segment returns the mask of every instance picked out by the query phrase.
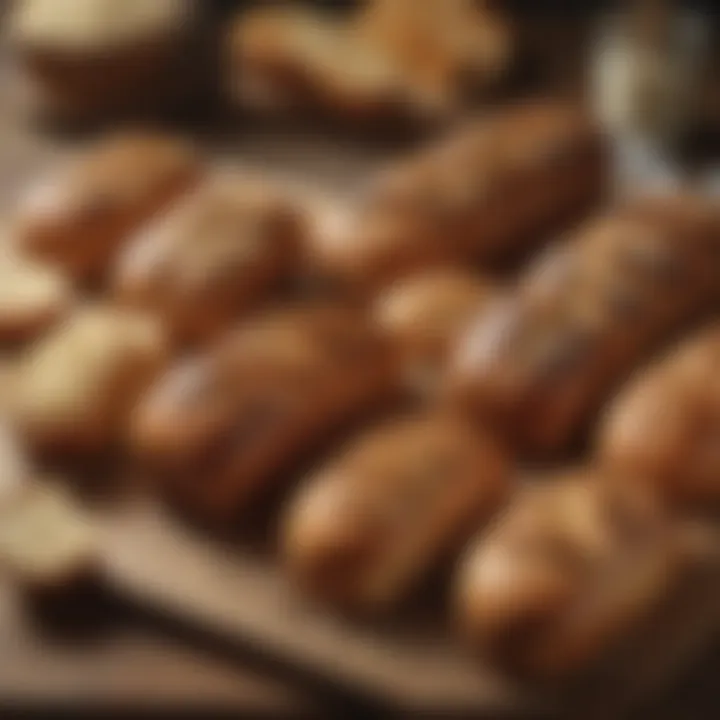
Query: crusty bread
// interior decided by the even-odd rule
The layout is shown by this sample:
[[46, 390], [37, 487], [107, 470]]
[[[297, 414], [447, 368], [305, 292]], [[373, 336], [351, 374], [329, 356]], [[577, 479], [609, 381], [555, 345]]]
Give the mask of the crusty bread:
[[352, 285], [373, 289], [419, 269], [464, 261], [506, 259], [542, 242], [545, 234], [564, 226], [600, 199], [605, 183], [605, 163], [602, 137], [596, 127], [576, 109], [563, 104], [533, 103], [498, 111], [488, 118], [475, 121], [429, 149], [388, 168], [375, 177], [356, 210], [322, 226], [311, 242], [312, 258], [317, 274], [340, 278]]
[[96, 282], [104, 278], [123, 243], [147, 220], [197, 183], [202, 173], [201, 163], [192, 145], [171, 137], [149, 133], [129, 132], [103, 138], [73, 161], [35, 187], [19, 205], [12, 229], [14, 242], [22, 252], [59, 267], [80, 281]]
[[309, 479], [289, 507], [283, 531], [283, 548], [288, 571], [307, 592], [344, 610], [373, 614], [397, 605], [440, 559], [457, 550], [478, 525], [484, 522], [502, 505], [510, 491], [510, 463], [494, 440], [450, 416], [430, 415], [387, 422], [351, 443], [336, 460]]
[[408, 93], [397, 65], [391, 58], [362, 38], [350, 23], [297, 7], [261, 8], [241, 14], [229, 32], [227, 66], [229, 90], [233, 101], [241, 107], [261, 112], [305, 112], [356, 123], [401, 116], [409, 104]]
[[680, 576], [683, 555], [679, 543], [660, 512], [645, 495], [608, 493], [608, 485], [593, 471], [585, 470], [542, 479], [522, 490], [492, 528], [472, 543], [457, 572], [454, 608], [460, 632], [469, 643], [501, 665], [536, 677], [556, 679], [579, 673], [601, 660], [658, 607]]
[[305, 231], [302, 214], [296, 203], [280, 189], [247, 177], [220, 177], [204, 185], [143, 230], [121, 254], [114, 281], [115, 296], [124, 304], [158, 313], [177, 340], [193, 342], [211, 339], [262, 302], [296, 271]]
[[460, 109], [476, 94], [494, 87], [505, 77], [512, 65], [516, 51], [514, 34], [507, 19], [495, 11], [472, 0], [369, 0], [356, 21], [362, 34], [396, 61], [402, 70], [407, 82], [417, 88], [418, 94], [453, 109]]
[[616, 387], [658, 344], [668, 339], [679, 326], [702, 316], [718, 300], [720, 272], [716, 250], [720, 241], [720, 215], [712, 205], [693, 197], [642, 198], [588, 223], [532, 263], [513, 295], [479, 317], [458, 344], [449, 368], [446, 394], [479, 418], [503, 428], [521, 450], [533, 453], [555, 453], [565, 451]]
[[598, 461], [607, 466], [609, 478], [626, 475], [651, 486], [669, 506], [685, 505], [716, 510], [720, 505], [720, 458], [718, 454], [716, 433], [720, 419], [720, 387], [718, 383], [720, 360], [720, 327], [713, 325], [688, 339], [659, 359], [649, 369], [641, 369], [609, 404], [599, 428], [597, 445]]
[[409, 386], [422, 394], [433, 392], [442, 373], [449, 349], [469, 323], [497, 292], [492, 282], [466, 270], [456, 268], [431, 270], [411, 276], [390, 286], [375, 299], [373, 309], [375, 320], [397, 344], [402, 357]]
[[340, 19], [315, 11], [294, 7], [264, 7], [240, 14], [229, 34], [227, 64], [231, 97], [243, 107], [284, 112], [308, 111], [353, 123], [412, 121], [421, 123], [450, 118], [477, 94], [497, 85], [511, 66], [515, 50], [513, 34], [505, 19], [466, 0], [375, 0], [357, 13]]
[[312, 306], [270, 312], [249, 320], [198, 357], [183, 361], [156, 384], [141, 404], [134, 418], [133, 435], [136, 454], [158, 476], [169, 496], [202, 518], [221, 521], [232, 518], [281, 479], [276, 476], [280, 470], [291, 470], [298, 459], [349, 420], [387, 401], [398, 385], [396, 365], [388, 344], [358, 312], [327, 306]]

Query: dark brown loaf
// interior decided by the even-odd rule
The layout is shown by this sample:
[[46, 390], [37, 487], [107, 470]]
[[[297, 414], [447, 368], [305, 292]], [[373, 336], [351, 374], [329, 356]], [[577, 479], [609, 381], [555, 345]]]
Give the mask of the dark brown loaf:
[[530, 267], [514, 295], [478, 318], [456, 348], [447, 379], [447, 394], [473, 414], [502, 427], [520, 448], [533, 452], [564, 451], [615, 387], [657, 344], [667, 339], [682, 323], [691, 321], [712, 308], [720, 293], [720, 216], [712, 206], [694, 198], [669, 197], [639, 200], [587, 224], [565, 242], [551, 248]]
[[344, 423], [386, 401], [397, 386], [397, 370], [388, 345], [361, 315], [349, 310], [320, 306], [279, 311], [254, 319], [219, 342], [204, 355], [181, 363], [153, 388], [136, 415], [133, 432], [137, 454], [163, 479], [169, 495], [202, 517], [221, 520], [234, 516], [277, 480], [278, 470], [292, 470], [293, 464]]
[[502, 505], [510, 491], [510, 463], [500, 447], [487, 435], [474, 432], [470, 427], [452, 416], [432, 415], [388, 422], [351, 443], [336, 461], [309, 479], [289, 507], [283, 530], [283, 549], [288, 570], [305, 591], [343, 609], [375, 614], [397, 604], [439, 561], [462, 546], [467, 537]]
[[20, 205], [13, 228], [14, 241], [22, 252], [60, 267], [77, 280], [95, 282], [104, 278], [123, 243], [147, 220], [197, 183], [202, 173], [201, 163], [192, 145], [164, 135], [129, 133], [104, 138], [67, 166], [35, 188]]
[[577, 218], [601, 198], [605, 184], [605, 146], [599, 130], [574, 106], [535, 103], [498, 111], [486, 119], [476, 121], [430, 150], [425, 150], [377, 177], [359, 207], [340, 220], [334, 218], [318, 231], [313, 245], [315, 272], [372, 288], [418, 269], [462, 260], [507, 258], [530, 246], [539, 244], [544, 235]]
[[190, 342], [212, 338], [269, 296], [296, 270], [304, 233], [302, 215], [296, 203], [279, 189], [251, 177], [219, 177], [200, 188], [144, 230], [122, 253], [115, 276], [115, 293], [121, 302], [158, 313], [177, 339]]
[[610, 469], [609, 476], [621, 473], [648, 485], [673, 507], [682, 504], [717, 509], [720, 505], [720, 454], [718, 450], [718, 432], [720, 428], [720, 327], [716, 324], [704, 330], [661, 358], [647, 370], [641, 370], [611, 403], [600, 426], [597, 447], [598, 459]]
[[455, 609], [459, 630], [467, 641], [495, 662], [515, 671], [539, 677], [556, 679], [578, 673], [599, 662], [657, 609], [678, 579], [683, 562], [679, 543], [659, 511], [646, 496], [608, 493], [608, 485], [592, 471], [570, 472], [524, 488], [489, 532], [482, 535], [470, 547], [459, 568], [455, 588]]

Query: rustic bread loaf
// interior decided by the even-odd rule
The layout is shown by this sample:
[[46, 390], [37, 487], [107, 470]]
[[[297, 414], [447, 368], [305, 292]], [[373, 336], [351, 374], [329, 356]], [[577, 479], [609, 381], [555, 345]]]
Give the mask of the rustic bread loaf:
[[359, 313], [338, 307], [314, 306], [275, 311], [249, 320], [198, 357], [181, 362], [153, 387], [135, 415], [133, 434], [136, 453], [158, 477], [169, 496], [199, 516], [220, 521], [231, 518], [280, 481], [278, 472], [292, 470], [296, 462], [342, 425], [387, 401], [398, 385], [398, 371], [389, 345]]
[[720, 216], [714, 206], [693, 197], [642, 198], [592, 221], [537, 259], [525, 273], [515, 294], [478, 318], [457, 346], [447, 377], [447, 395], [477, 416], [502, 428], [522, 450], [542, 453], [565, 451], [616, 387], [658, 344], [668, 339], [680, 325], [700, 317], [716, 304], [720, 289], [720, 265], [717, 252], [720, 241]]
[[720, 387], [717, 382], [720, 359], [720, 328], [714, 325], [693, 336], [659, 359], [649, 369], [641, 369], [609, 404], [599, 429], [597, 444], [598, 461], [608, 466], [610, 478], [622, 473], [652, 487], [670, 506], [683, 505], [716, 509], [720, 504], [720, 457], [715, 433], [720, 421]]
[[192, 342], [210, 339], [264, 301], [296, 272], [305, 232], [302, 212], [296, 203], [280, 189], [248, 177], [223, 176], [212, 180], [198, 189], [140, 232], [121, 254], [114, 278], [115, 294], [121, 303], [158, 313], [178, 340]]
[[568, 472], [522, 489], [499, 521], [471, 545], [458, 570], [455, 589], [455, 610], [460, 632], [469, 643], [496, 662], [514, 671], [547, 679], [559, 679], [579, 672], [600, 661], [659, 607], [680, 576], [683, 565], [681, 546], [659, 511], [646, 496], [608, 493], [608, 485], [593, 471]]
[[475, 121], [429, 149], [388, 168], [373, 180], [356, 209], [320, 224], [311, 245], [317, 274], [344, 279], [349, 284], [373, 289], [419, 269], [462, 261], [507, 259], [531, 247], [537, 247], [547, 234], [576, 219], [601, 198], [605, 182], [604, 144], [599, 130], [579, 110], [562, 104], [534, 103], [494, 112], [490, 117]]
[[287, 570], [307, 592], [341, 609], [373, 614], [397, 605], [440, 561], [459, 549], [473, 530], [486, 521], [504, 502], [510, 493], [510, 462], [494, 440], [450, 416], [428, 415], [387, 422], [351, 443], [336, 460], [310, 478], [289, 507], [282, 537]]
[[14, 241], [21, 251], [28, 255], [58, 266], [80, 281], [95, 283], [104, 278], [121, 247], [141, 225], [197, 183], [202, 173], [202, 166], [194, 147], [188, 143], [168, 136], [147, 133], [131, 132], [106, 137], [33, 189], [20, 204], [13, 225]]

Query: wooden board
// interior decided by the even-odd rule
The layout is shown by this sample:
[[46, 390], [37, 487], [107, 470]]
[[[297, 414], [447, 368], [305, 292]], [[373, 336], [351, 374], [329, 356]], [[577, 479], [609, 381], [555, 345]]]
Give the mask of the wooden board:
[[245, 717], [263, 719], [325, 716], [318, 705], [292, 685], [267, 677], [248, 667], [231, 666], [210, 655], [186, 647], [178, 640], [165, 637], [137, 618], [108, 602], [106, 607], [93, 607], [92, 633], [48, 632], [27, 609], [20, 594], [8, 583], [0, 581], [0, 716], [5, 717], [2, 710], [19, 709], [72, 709], [74, 715], [118, 709], [146, 712], [184, 708], [230, 710]]
[[613, 715], [648, 697], [683, 669], [716, 637], [720, 624], [720, 576], [716, 560], [699, 563], [683, 593], [673, 597], [648, 627], [638, 633], [631, 650], [626, 649], [573, 687], [541, 692], [502, 676], [463, 652], [439, 623], [416, 621], [403, 626], [370, 627], [343, 621], [305, 603], [290, 589], [272, 563], [241, 545], [229, 548], [188, 527], [151, 501], [137, 501], [103, 520], [106, 571], [113, 586], [123, 593], [160, 608], [229, 642], [245, 643], [289, 665], [321, 677], [344, 691], [406, 713], [422, 712], [456, 716], [481, 713], [491, 718], [544, 716], [577, 704]]

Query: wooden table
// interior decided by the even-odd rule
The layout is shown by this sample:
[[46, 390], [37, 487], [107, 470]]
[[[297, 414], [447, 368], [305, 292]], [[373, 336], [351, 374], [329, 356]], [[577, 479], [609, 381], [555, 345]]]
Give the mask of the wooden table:
[[[337, 698], [326, 698], [276, 674], [272, 668], [252, 658], [218, 656], [213, 649], [127, 608], [109, 603], [95, 618], [96, 630], [70, 639], [38, 626], [11, 587], [0, 582], [0, 717], [4, 710], [72, 710], [74, 717], [121, 710], [150, 714], [192, 709], [227, 713], [247, 718], [347, 717], [350, 712], [363, 718], [363, 709], [341, 704]], [[712, 720], [720, 710], [720, 690], [717, 680], [720, 670], [720, 647], [689, 673], [687, 678], [637, 715], [634, 720]]]
[[215, 657], [211, 651], [190, 647], [179, 638], [163, 632], [141, 615], [109, 602], [93, 611], [93, 632], [59, 633], [58, 628], [40, 623], [12, 587], [0, 581], [0, 717], [4, 709], [15, 708], [26, 710], [64, 708], [82, 712], [123, 708], [147, 712], [190, 708], [224, 710], [252, 718], [280, 718], [320, 714], [320, 705], [291, 683], [273, 678], [248, 664], [234, 664]]

